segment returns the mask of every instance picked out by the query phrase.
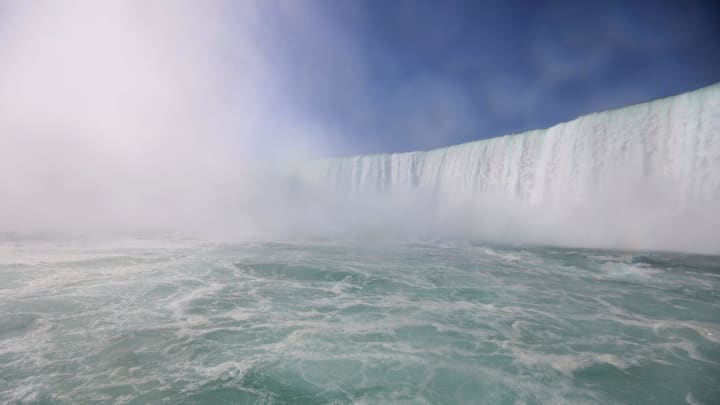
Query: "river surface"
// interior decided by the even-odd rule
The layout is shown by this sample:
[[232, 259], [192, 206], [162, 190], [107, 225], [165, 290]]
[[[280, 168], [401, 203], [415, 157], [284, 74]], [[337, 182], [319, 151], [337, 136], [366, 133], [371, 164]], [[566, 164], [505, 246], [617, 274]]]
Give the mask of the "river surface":
[[16, 237], [0, 237], [0, 403], [174, 403], [347, 404], [353, 403], [462, 404], [611, 404], [615, 403], [704, 404], [720, 403], [720, 257], [650, 252], [630, 252], [526, 246], [506, 246], [466, 241], [375, 241], [361, 240], [226, 244], [193, 239], [152, 237], [107, 239]]

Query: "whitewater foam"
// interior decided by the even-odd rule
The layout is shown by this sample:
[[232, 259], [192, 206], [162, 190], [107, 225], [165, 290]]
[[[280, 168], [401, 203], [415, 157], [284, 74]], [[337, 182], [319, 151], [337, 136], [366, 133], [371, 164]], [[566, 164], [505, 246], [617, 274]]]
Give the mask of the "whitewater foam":
[[[142, 240], [138, 246], [79, 242], [53, 244], [25, 242], [28, 249], [0, 256], [0, 280], [17, 271], [12, 267], [34, 255], [49, 259], [37, 262], [0, 298], [0, 402], [147, 402], [206, 403], [229, 401], [256, 403], [317, 402], [321, 403], [386, 402], [470, 403], [635, 403], [655, 399], [660, 403], [680, 403], [690, 391], [696, 401], [707, 403], [717, 396], [720, 334], [714, 295], [718, 287], [717, 260], [691, 255], [649, 253], [641, 257], [621, 252], [578, 249], [517, 247], [446, 241], [442, 243], [311, 242], [167, 247], [166, 242]], [[640, 277], [620, 275], [608, 277], [606, 269], [613, 264], [656, 268]], [[70, 258], [63, 258], [60, 251], [70, 251]]]

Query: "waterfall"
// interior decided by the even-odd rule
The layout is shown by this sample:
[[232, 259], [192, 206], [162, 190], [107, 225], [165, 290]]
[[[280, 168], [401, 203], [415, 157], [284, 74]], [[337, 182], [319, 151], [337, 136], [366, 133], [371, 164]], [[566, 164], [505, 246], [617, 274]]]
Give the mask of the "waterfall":
[[[592, 226], [605, 226], [604, 222], [614, 224], [613, 239], [631, 232], [636, 240], [647, 240], [656, 232], [668, 232], [679, 223], [687, 224], [693, 221], [699, 226], [720, 226], [720, 83], [695, 91], [610, 111], [590, 114], [544, 129], [472, 142], [433, 150], [327, 159], [312, 162], [302, 170], [303, 181], [326, 194], [349, 196], [353, 199], [420, 191], [423, 197], [446, 203], [463, 202], [463, 210], [476, 206], [486, 210], [488, 201], [502, 201], [501, 205], [512, 205], [528, 212], [539, 207], [556, 212], [581, 209], [584, 216], [598, 216], [601, 223]], [[705, 234], [701, 237], [704, 244], [720, 247], [720, 230], [710, 230], [711, 236], [719, 242], [708, 241]], [[665, 226], [656, 226], [661, 218]], [[681, 234], [692, 234], [691, 228]]]
[[545, 129], [472, 142], [428, 151], [373, 155], [321, 160], [311, 164], [312, 176], [335, 189], [350, 192], [389, 191], [396, 189], [422, 188], [448, 195], [477, 195], [487, 192], [501, 194], [511, 199], [535, 202], [572, 197], [592, 197], [597, 191], [612, 192], [612, 183], [619, 175], [660, 184], [670, 183], [687, 203], [720, 199], [720, 83], [696, 91], [602, 113], [594, 113]]

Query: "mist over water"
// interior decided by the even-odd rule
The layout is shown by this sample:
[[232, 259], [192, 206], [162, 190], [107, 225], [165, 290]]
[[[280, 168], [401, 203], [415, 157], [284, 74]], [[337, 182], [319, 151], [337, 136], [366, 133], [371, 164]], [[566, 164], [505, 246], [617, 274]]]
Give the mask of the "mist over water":
[[74, 0], [66, 2], [42, 1], [3, 1], [0, 5], [0, 156], [0, 226], [3, 230], [22, 231], [94, 232], [168, 229], [211, 233], [220, 227], [241, 228], [247, 233], [254, 225], [248, 215], [248, 199], [264, 189], [258, 182], [290, 162], [328, 153], [321, 144], [322, 133], [288, 107], [287, 94], [281, 94], [285, 77], [269, 46], [276, 34], [269, 20], [294, 10], [260, 2], [224, 2], [161, 1], [150, 4], [140, 1], [117, 1], [101, 2]]

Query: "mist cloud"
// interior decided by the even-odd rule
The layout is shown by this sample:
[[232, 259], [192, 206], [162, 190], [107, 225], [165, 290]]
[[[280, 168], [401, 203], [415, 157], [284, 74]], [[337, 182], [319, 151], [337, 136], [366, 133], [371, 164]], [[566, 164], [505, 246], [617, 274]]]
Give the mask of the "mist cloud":
[[234, 218], [243, 216], [239, 205], [258, 189], [256, 173], [276, 161], [312, 156], [320, 145], [315, 124], [293, 114], [282, 94], [286, 72], [273, 61], [273, 54], [263, 47], [274, 33], [269, 21], [283, 11], [260, 2], [110, 1], [2, 1], [0, 9], [0, 146], [0, 228], [5, 229], [77, 229], [115, 227], [143, 228], [195, 226], [235, 212]]

